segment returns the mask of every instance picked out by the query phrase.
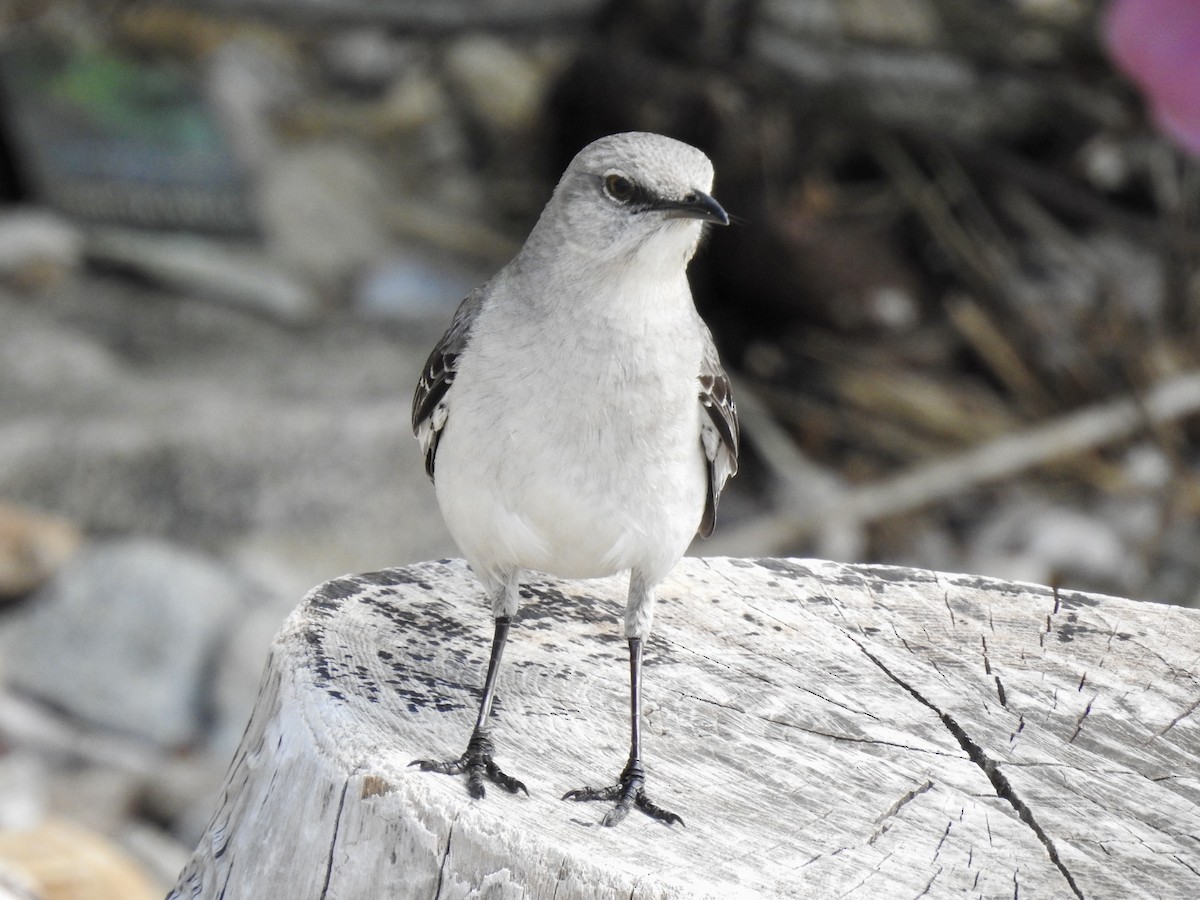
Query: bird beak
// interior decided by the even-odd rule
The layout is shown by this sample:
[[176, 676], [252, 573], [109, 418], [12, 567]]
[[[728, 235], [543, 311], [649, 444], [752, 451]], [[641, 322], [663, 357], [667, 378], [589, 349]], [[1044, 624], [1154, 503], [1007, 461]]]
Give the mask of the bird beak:
[[654, 204], [655, 208], [662, 210], [666, 213], [668, 218], [691, 218], [715, 224], [729, 225], [729, 216], [718, 202], [710, 195], [694, 188], [680, 200], [661, 200]]

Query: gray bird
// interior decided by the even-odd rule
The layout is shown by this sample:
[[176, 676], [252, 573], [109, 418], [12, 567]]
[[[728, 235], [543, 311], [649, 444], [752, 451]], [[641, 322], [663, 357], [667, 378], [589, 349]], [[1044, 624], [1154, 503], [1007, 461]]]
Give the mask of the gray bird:
[[707, 223], [728, 224], [728, 215], [710, 195], [714, 169], [706, 156], [694, 147], [654, 133], [624, 133], [598, 139], [573, 159], [516, 258], [464, 300], [424, 368], [414, 396], [412, 421], [447, 526], [490, 599], [496, 627], [478, 718], [464, 755], [448, 762], [416, 760], [422, 770], [467, 775], [470, 796], [482, 798], [485, 778], [514, 793], [527, 788], [495, 765], [489, 723], [501, 659], [527, 569], [580, 579], [631, 571], [624, 627], [629, 647], [631, 686], [631, 746], [628, 762], [613, 787], [570, 790], [563, 799], [616, 801], [602, 821], [615, 826], [633, 806], [666, 823], [683, 821], [647, 798], [641, 749], [640, 697], [643, 644], [651, 631], [656, 589], [696, 536], [712, 533], [720, 490], [737, 469], [738, 423], [730, 387], [709, 331], [695, 310], [685, 271]]

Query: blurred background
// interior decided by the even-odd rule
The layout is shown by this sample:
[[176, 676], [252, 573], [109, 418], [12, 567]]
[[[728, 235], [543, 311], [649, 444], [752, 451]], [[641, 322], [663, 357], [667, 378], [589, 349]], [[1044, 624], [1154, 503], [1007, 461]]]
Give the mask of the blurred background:
[[309, 587], [337, 575], [454, 554], [409, 429], [410, 398], [420, 366], [461, 298], [518, 248], [569, 158], [593, 137], [622, 130], [659, 131], [701, 147], [716, 163], [716, 196], [737, 221], [707, 240], [691, 270], [695, 294], [733, 375], [744, 430], [742, 471], [723, 496], [717, 534], [694, 553], [809, 556], [970, 572], [1183, 605], [1200, 603], [1200, 229], [1200, 6], [1187, 0], [707, 0], [220, 0], [117, 2], [0, 0], [0, 898], [161, 897], [201, 834], [251, 708], [270, 637]]

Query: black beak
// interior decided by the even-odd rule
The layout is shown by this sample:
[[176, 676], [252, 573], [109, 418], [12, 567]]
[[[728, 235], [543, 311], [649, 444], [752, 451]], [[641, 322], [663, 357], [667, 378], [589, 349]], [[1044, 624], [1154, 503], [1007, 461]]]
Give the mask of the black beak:
[[710, 195], [694, 188], [681, 199], [660, 199], [653, 204], [654, 208], [665, 211], [669, 218], [692, 218], [715, 224], [729, 225], [729, 216], [717, 201]]

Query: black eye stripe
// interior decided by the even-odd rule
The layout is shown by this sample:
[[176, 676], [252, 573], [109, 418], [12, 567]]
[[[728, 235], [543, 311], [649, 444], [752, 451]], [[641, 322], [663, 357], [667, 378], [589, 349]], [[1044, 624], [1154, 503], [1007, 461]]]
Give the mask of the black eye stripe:
[[633, 200], [638, 191], [638, 187], [635, 182], [618, 173], [609, 173], [604, 180], [604, 189], [611, 198], [621, 203], [627, 203]]
[[618, 172], [611, 172], [603, 177], [602, 188], [606, 196], [612, 200], [624, 206], [637, 207], [648, 207], [652, 205], [655, 199], [654, 195], [636, 181]]

